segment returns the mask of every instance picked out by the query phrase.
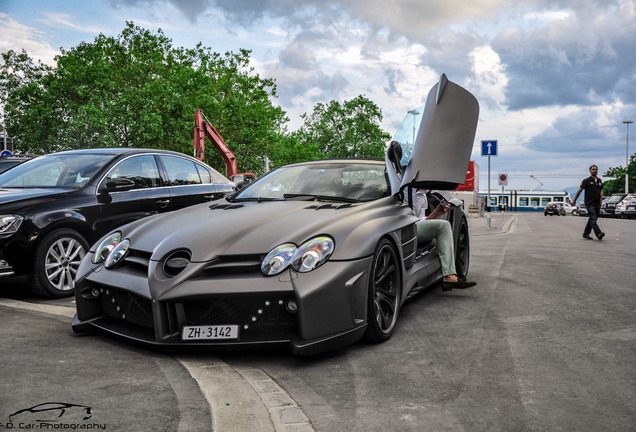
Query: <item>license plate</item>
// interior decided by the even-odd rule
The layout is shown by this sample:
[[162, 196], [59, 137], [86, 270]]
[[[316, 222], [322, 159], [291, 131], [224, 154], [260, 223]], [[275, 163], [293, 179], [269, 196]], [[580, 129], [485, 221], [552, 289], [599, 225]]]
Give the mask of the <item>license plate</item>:
[[239, 325], [215, 325], [213, 326], [185, 326], [182, 330], [182, 340], [233, 340], [238, 339], [239, 331]]

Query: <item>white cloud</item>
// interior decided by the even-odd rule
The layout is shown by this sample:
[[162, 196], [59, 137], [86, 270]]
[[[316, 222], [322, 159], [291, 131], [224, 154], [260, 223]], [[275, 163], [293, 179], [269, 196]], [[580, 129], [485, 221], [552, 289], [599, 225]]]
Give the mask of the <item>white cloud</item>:
[[0, 52], [5, 52], [12, 50], [19, 52], [23, 49], [35, 60], [41, 60], [44, 64], [55, 65], [54, 58], [60, 52], [53, 48], [50, 43], [45, 40], [45, 33], [35, 28], [24, 25], [19, 23], [5, 14], [0, 12], [0, 34], [2, 35], [0, 39]]

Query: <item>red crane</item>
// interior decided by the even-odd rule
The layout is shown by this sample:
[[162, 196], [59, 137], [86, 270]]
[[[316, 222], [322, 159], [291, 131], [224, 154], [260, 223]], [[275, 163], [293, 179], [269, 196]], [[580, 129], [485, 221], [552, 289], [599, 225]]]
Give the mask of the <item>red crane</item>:
[[217, 131], [209, 122], [200, 109], [195, 112], [194, 145], [194, 156], [204, 162], [205, 137], [211, 140], [215, 148], [221, 155], [226, 165], [227, 177], [236, 182], [252, 182], [257, 177], [252, 173], [239, 173], [237, 165], [236, 157]]

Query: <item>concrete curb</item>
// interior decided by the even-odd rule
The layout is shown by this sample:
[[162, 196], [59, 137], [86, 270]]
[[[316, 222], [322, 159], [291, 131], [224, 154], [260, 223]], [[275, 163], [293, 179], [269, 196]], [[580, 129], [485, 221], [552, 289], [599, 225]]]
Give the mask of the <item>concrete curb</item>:
[[491, 229], [485, 228], [486, 220], [479, 220], [479, 223], [483, 222], [484, 227], [475, 225], [477, 221], [473, 219], [475, 221], [469, 224], [469, 235], [472, 237], [480, 236], [491, 235], [507, 234], [514, 229], [514, 225], [513, 225], [516, 220], [516, 216], [513, 215], [508, 217], [503, 223], [500, 228], [496, 227], [491, 227]]
[[[315, 432], [309, 420], [289, 394], [264, 372], [256, 368], [234, 368], [214, 356], [197, 356], [192, 353], [182, 355], [173, 355], [174, 359], [183, 365], [197, 383], [210, 406], [214, 432], [240, 431], [277, 432]], [[64, 306], [31, 303], [10, 299], [0, 299], [0, 306], [69, 318], [74, 316], [75, 308]]]

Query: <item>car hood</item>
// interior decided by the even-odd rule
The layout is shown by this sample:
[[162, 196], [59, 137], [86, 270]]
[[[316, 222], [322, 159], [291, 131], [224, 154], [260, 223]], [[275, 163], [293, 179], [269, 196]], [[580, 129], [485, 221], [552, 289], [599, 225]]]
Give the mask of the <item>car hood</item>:
[[49, 188], [0, 188], [0, 205], [22, 201], [36, 198], [47, 197], [65, 193], [72, 191], [73, 189], [64, 188], [64, 189], [57, 188], [53, 189]]
[[450, 81], [443, 73], [438, 83], [431, 88], [425, 106], [408, 112], [405, 116], [393, 139], [401, 146], [402, 157], [399, 164], [392, 163], [388, 147], [385, 158], [392, 194], [396, 194], [408, 186], [429, 189], [451, 190], [464, 183], [473, 146], [479, 113], [479, 105], [475, 97], [465, 89]]
[[[161, 260], [170, 252], [180, 249], [189, 249], [193, 262], [206, 262], [218, 256], [265, 254], [278, 245], [290, 242], [298, 246], [317, 235], [329, 235], [336, 241], [336, 250], [333, 259], [349, 259], [371, 253], [375, 242], [376, 229], [371, 226], [379, 220], [390, 220], [394, 224], [402, 220], [405, 224], [414, 222], [412, 212], [392, 196], [371, 202], [353, 204], [288, 200], [289, 201], [218, 203], [197, 205], [181, 210], [154, 216], [130, 224], [122, 228], [123, 237], [131, 240], [131, 248], [151, 254], [151, 260]], [[362, 252], [367, 242], [370, 246], [371, 251]]]

